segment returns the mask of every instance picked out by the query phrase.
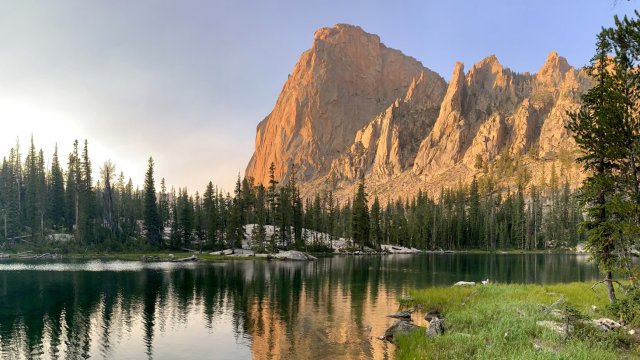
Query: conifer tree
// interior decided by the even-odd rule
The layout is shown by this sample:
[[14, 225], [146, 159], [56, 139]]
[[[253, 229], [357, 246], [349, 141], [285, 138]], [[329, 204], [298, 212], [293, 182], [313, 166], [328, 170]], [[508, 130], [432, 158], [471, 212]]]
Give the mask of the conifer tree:
[[104, 222], [111, 233], [115, 233], [115, 212], [114, 208], [112, 183], [114, 179], [116, 169], [114, 164], [109, 160], [106, 160], [103, 164], [100, 170], [104, 186], [103, 196], [104, 212]]
[[594, 85], [582, 97], [582, 106], [576, 113], [570, 113], [569, 129], [574, 133], [574, 138], [584, 155], [578, 159], [590, 175], [583, 183], [581, 197], [587, 206], [588, 218], [584, 224], [587, 231], [587, 239], [588, 249], [601, 270], [605, 271], [605, 281], [610, 302], [614, 303], [616, 298], [613, 282], [613, 272], [619, 268], [617, 252], [621, 251], [617, 237], [617, 224], [613, 201], [616, 197], [616, 172], [623, 150], [616, 146], [624, 110], [624, 96], [616, 86], [615, 78], [609, 68], [616, 65], [614, 60], [608, 56], [613, 47], [607, 36], [610, 30], [605, 29], [598, 35], [597, 52], [587, 70], [594, 80]]
[[252, 235], [251, 233], [254, 248], [258, 251], [265, 251], [266, 231], [265, 225], [266, 223], [266, 208], [265, 204], [266, 198], [266, 191], [263, 185], [261, 183], [257, 188], [256, 195], [255, 214], [257, 223], [255, 225], [252, 230]]
[[226, 230], [226, 237], [229, 245], [235, 254], [235, 249], [242, 247], [242, 241], [244, 238], [244, 230], [241, 217], [241, 199], [242, 193], [239, 178], [236, 184], [235, 195], [232, 200], [231, 198], [229, 219]]
[[379, 249], [382, 241], [381, 218], [381, 210], [379, 200], [377, 195], [375, 195], [370, 214], [371, 215], [370, 238], [370, 243], [375, 247]]
[[79, 221], [78, 217], [79, 209], [79, 199], [80, 161], [78, 151], [78, 141], [74, 140], [73, 149], [68, 158], [67, 176], [66, 199], [65, 203], [66, 207], [66, 215], [67, 227], [73, 230], [76, 236], [76, 240], [79, 240], [77, 229]]
[[216, 196], [214, 190], [213, 183], [210, 181], [207, 185], [205, 192], [203, 195], [203, 212], [207, 244], [209, 247], [214, 248], [216, 245], [216, 239], [218, 227], [217, 211], [216, 202]]
[[49, 198], [48, 196], [49, 204], [49, 213], [54, 229], [64, 226], [65, 218], [65, 198], [64, 175], [60, 165], [58, 153], [58, 147], [56, 143], [52, 160], [49, 184]]
[[148, 244], [152, 247], [159, 247], [162, 243], [162, 225], [158, 210], [156, 199], [156, 194], [154, 178], [154, 160], [150, 157], [148, 161], [148, 168], [145, 176], [144, 197], [144, 223]]
[[79, 194], [78, 209], [78, 233], [82, 242], [95, 241], [94, 225], [95, 215], [95, 195], [93, 186], [91, 161], [88, 152], [88, 141], [85, 140], [81, 159], [79, 163], [80, 167], [78, 173]]
[[171, 219], [170, 216], [170, 212], [169, 197], [167, 191], [165, 178], [163, 177], [160, 184], [161, 186], [158, 202], [159, 214], [163, 227], [168, 227]]
[[370, 222], [367, 200], [367, 196], [365, 188], [365, 183], [364, 176], [361, 176], [356, 193], [354, 198], [352, 212], [352, 222], [351, 220], [352, 230], [351, 232], [354, 245], [357, 244], [362, 251], [368, 243], [369, 238]]

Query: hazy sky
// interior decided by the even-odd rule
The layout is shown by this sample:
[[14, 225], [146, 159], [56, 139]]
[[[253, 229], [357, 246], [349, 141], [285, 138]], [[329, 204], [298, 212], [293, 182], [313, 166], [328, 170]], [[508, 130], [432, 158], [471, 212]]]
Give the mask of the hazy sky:
[[238, 173], [242, 173], [252, 153], [256, 126], [270, 111], [285, 81], [301, 52], [309, 48], [316, 28], [342, 23], [359, 24], [365, 31], [378, 34], [386, 45], [401, 50], [449, 80], [455, 61], [463, 61], [467, 67], [490, 54], [496, 54], [502, 64], [520, 72], [537, 72], [550, 50], [556, 50], [574, 66], [586, 65], [594, 50], [595, 36], [601, 26], [613, 24], [613, 14], [631, 14], [637, 2], [607, 0], [501, 1], [478, 0], [440, 1], [261, 0], [249, 1], [168, 1], [152, 0], [66, 1], [0, 0], [0, 156], [6, 155], [18, 136], [25, 153], [31, 133], [49, 159], [57, 141], [65, 163], [74, 139], [88, 139], [95, 170], [108, 158], [137, 184], [141, 185], [148, 157], [153, 156], [156, 163], [156, 179], [166, 178], [168, 184], [201, 191], [209, 180], [230, 191]]

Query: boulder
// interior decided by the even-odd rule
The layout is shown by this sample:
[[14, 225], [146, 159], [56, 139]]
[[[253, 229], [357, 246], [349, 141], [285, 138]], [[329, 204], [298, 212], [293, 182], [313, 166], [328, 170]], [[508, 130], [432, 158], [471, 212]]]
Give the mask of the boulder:
[[288, 250], [290, 251], [282, 251], [278, 253], [273, 255], [273, 258], [279, 260], [303, 261], [312, 260], [316, 260], [317, 258], [311, 255], [307, 254], [303, 252], [292, 250]]
[[444, 334], [445, 330], [444, 320], [442, 318], [436, 317], [430, 321], [425, 333], [425, 336], [428, 337], [439, 336]]
[[473, 286], [477, 284], [474, 282], [462, 281], [460, 281], [456, 283], [452, 286]]
[[69, 234], [64, 234], [60, 233], [62, 234], [53, 234], [49, 235], [46, 237], [48, 241], [65, 242], [70, 242], [74, 240], [74, 239], [73, 235]]
[[393, 342], [394, 340], [394, 336], [398, 334], [406, 334], [411, 332], [419, 328], [419, 326], [413, 324], [407, 321], [403, 320], [396, 320], [385, 332], [384, 338], [388, 341]]
[[443, 320], [442, 316], [439, 311], [433, 310], [428, 312], [425, 316], [425, 320], [429, 323], [425, 333], [426, 337], [430, 337], [443, 335], [445, 331], [444, 318]]
[[566, 336], [573, 331], [573, 326], [569, 324], [569, 325], [558, 322], [545, 320], [546, 321], [537, 321], [536, 323], [538, 326], [547, 328], [559, 334], [559, 335]]
[[599, 318], [601, 319], [592, 320], [592, 323], [595, 327], [604, 331], [608, 331], [615, 330], [622, 327], [622, 324], [613, 320], [606, 318]]

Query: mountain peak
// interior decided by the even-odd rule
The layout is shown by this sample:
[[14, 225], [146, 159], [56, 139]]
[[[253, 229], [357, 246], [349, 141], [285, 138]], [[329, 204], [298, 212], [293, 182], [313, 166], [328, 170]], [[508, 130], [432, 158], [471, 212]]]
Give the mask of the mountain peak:
[[555, 78], [559, 76], [562, 77], [571, 67], [567, 62], [566, 58], [559, 56], [555, 50], [552, 50], [548, 55], [544, 65], [539, 69], [538, 76], [541, 78]]
[[495, 54], [493, 54], [488, 56], [475, 65], [474, 67], [481, 68], [488, 67], [493, 70], [502, 69], [502, 65]]
[[[413, 80], [418, 79], [426, 69], [420, 62], [382, 44], [377, 35], [367, 33], [361, 27], [345, 24], [338, 24], [332, 27], [324, 27], [316, 31], [311, 49], [302, 54], [286, 83], [272, 111], [260, 125], [256, 137], [256, 149], [244, 175], [254, 178], [258, 183], [267, 184], [269, 180], [269, 166], [274, 163], [276, 180], [284, 180], [294, 165], [300, 180], [308, 180], [329, 170], [331, 162], [353, 141], [354, 134], [397, 100], [404, 98]], [[427, 78], [445, 82], [434, 73]]]
[[335, 186], [336, 197], [344, 199], [351, 197], [357, 174], [366, 173], [369, 188], [381, 195], [396, 199], [400, 193], [408, 195], [420, 189], [434, 191], [461, 181], [466, 183], [476, 172], [478, 163], [487, 164], [495, 160], [498, 154], [517, 155], [533, 152], [532, 169], [539, 165], [539, 157], [553, 160], [557, 150], [575, 146], [563, 124], [565, 111], [576, 107], [581, 93], [590, 83], [586, 75], [573, 71], [566, 59], [551, 51], [537, 75], [518, 74], [503, 66], [494, 54], [474, 64], [466, 73], [463, 63], [456, 63], [449, 83], [415, 59], [382, 44], [379, 37], [353, 25], [338, 24], [316, 30], [310, 50], [303, 53], [285, 84], [272, 111], [258, 126], [255, 150], [244, 175], [255, 178], [256, 183], [268, 184], [270, 178], [269, 169], [273, 162], [275, 180], [282, 182], [295, 170], [304, 196], [313, 194], [323, 188]]
[[340, 23], [330, 27], [322, 27], [315, 31], [314, 36], [314, 40], [322, 40], [331, 42], [335, 42], [335, 38], [343, 36], [364, 37], [371, 37], [375, 38], [379, 43], [381, 39], [377, 35], [368, 33], [359, 26], [347, 24]]

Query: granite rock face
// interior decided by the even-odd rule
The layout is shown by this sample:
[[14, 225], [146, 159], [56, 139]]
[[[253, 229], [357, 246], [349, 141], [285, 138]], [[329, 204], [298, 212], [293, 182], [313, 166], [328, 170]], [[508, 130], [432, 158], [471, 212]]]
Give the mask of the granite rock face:
[[424, 68], [418, 61], [382, 44], [378, 36], [366, 33], [360, 27], [340, 24], [330, 28], [322, 28], [316, 31], [311, 49], [303, 53], [284, 86], [272, 111], [257, 127], [255, 152], [247, 167], [246, 176], [252, 176], [257, 182], [264, 183], [268, 181], [270, 164], [274, 162], [276, 178], [282, 180], [291, 172], [294, 164], [300, 180], [309, 180], [327, 172], [335, 159], [354, 142], [354, 135], [385, 110], [398, 99], [405, 97], [411, 84], [422, 76], [443, 86], [445, 82], [440, 76]]
[[[270, 163], [274, 164], [276, 181], [285, 181], [294, 171], [304, 194], [310, 195], [324, 188], [332, 187], [338, 198], [351, 196], [354, 183], [361, 174], [366, 175], [369, 192], [392, 198], [410, 195], [416, 191], [468, 182], [478, 173], [482, 164], [490, 164], [502, 157], [525, 157], [532, 173], [538, 172], [577, 148], [564, 125], [568, 119], [567, 112], [578, 108], [580, 95], [590, 86], [590, 79], [581, 71], [570, 66], [565, 58], [552, 51], [537, 74], [517, 73], [505, 68], [493, 54], [474, 65], [466, 73], [463, 63], [456, 63], [449, 83], [414, 59], [382, 44], [378, 36], [366, 33], [359, 27], [341, 24], [316, 31], [311, 49], [303, 53], [285, 84], [273, 110], [257, 127], [255, 150], [244, 175], [264, 184], [268, 183]], [[580, 169], [563, 169], [577, 184]]]

